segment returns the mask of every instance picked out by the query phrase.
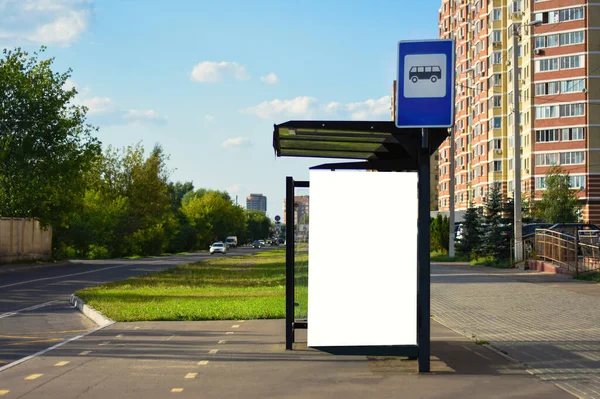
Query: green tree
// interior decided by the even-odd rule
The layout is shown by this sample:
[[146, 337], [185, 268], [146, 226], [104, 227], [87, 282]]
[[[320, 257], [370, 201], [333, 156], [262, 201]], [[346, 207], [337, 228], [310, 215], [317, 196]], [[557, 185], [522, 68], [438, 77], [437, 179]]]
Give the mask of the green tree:
[[232, 204], [230, 197], [222, 192], [209, 190], [205, 190], [201, 196], [185, 195], [182, 207], [183, 213], [187, 216], [190, 223], [196, 230], [200, 247], [205, 248], [212, 242], [219, 240], [223, 240], [230, 235], [242, 236], [246, 226], [244, 211], [241, 207]]
[[581, 212], [581, 206], [577, 198], [578, 189], [571, 189], [569, 173], [558, 166], [554, 166], [547, 173], [545, 179], [546, 190], [542, 194], [541, 199], [533, 204], [533, 212], [536, 217], [548, 223], [574, 223], [580, 220]]
[[482, 228], [481, 217], [477, 208], [476, 209], [471, 201], [465, 213], [462, 228], [462, 237], [456, 242], [455, 246], [457, 253], [470, 259], [475, 258], [481, 253], [483, 241], [482, 240]]
[[510, 255], [510, 235], [506, 234], [507, 229], [503, 223], [503, 218], [504, 206], [501, 189], [499, 184], [492, 184], [485, 207], [485, 221], [486, 225], [484, 237], [484, 252], [487, 256], [491, 256], [496, 261], [508, 259]]
[[[270, 218], [268, 218], [264, 212], [255, 210], [250, 210], [246, 212], [246, 235], [247, 239], [252, 241], [254, 240], [267, 238], [269, 236], [271, 225], [272, 224]], [[285, 232], [285, 226], [282, 231]]]
[[39, 59], [45, 48], [31, 55], [18, 48], [12, 51], [3, 50], [0, 62], [0, 216], [39, 218], [43, 225], [63, 226], [70, 214], [80, 209], [85, 189], [85, 175], [100, 152], [100, 143], [92, 134], [97, 130], [86, 123], [86, 108], [72, 104], [76, 89], [65, 89], [65, 84], [72, 72], [59, 73], [52, 70], [53, 59]]

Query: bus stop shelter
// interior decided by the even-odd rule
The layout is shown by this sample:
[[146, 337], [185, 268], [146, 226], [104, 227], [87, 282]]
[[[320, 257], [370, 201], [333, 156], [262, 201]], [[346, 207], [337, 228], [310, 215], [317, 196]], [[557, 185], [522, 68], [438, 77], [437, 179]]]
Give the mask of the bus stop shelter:
[[[391, 355], [418, 358], [420, 372], [429, 372], [430, 354], [430, 262], [429, 256], [430, 157], [448, 136], [448, 128], [397, 128], [394, 122], [374, 121], [290, 121], [274, 126], [273, 145], [277, 157], [303, 157], [338, 160], [337, 162], [321, 164], [310, 169], [341, 170], [367, 170], [379, 172], [418, 172], [418, 227], [417, 252], [417, 345], [383, 346], [339, 346], [320, 349], [337, 354], [364, 355]], [[293, 176], [286, 179], [286, 246], [286, 349], [293, 349], [295, 329], [308, 328], [308, 320], [295, 320], [294, 304], [294, 195], [296, 187], [309, 187], [309, 181], [294, 181]], [[348, 320], [348, 328], [352, 328], [352, 320]]]

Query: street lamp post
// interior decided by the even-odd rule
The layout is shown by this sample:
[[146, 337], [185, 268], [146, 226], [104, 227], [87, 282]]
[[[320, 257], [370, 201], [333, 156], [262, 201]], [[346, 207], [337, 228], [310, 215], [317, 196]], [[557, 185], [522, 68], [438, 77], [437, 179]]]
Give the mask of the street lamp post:
[[[523, 258], [522, 224], [521, 193], [521, 146], [520, 123], [520, 102], [519, 87], [518, 40], [520, 36], [519, 30], [521, 26], [513, 22], [512, 28], [513, 40], [512, 39], [513, 53], [513, 94], [514, 110], [513, 117], [514, 139], [514, 224], [514, 259], [515, 263], [521, 262]], [[524, 25], [528, 27], [541, 25], [542, 21], [536, 20]]]

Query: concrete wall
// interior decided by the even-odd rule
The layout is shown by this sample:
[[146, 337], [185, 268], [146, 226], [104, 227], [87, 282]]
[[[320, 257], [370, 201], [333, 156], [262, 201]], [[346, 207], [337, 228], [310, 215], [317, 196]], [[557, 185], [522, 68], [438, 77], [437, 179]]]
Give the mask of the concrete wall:
[[0, 218], [0, 264], [18, 261], [29, 260], [50, 259], [52, 255], [52, 231], [51, 227], [45, 228], [41, 227], [39, 221], [34, 219], [12, 218]]

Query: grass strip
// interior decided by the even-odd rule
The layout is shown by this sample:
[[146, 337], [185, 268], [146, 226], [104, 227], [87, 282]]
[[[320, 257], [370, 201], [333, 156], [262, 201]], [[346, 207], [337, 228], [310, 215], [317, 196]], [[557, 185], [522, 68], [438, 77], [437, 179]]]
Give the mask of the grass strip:
[[[75, 293], [88, 304], [111, 319], [122, 322], [139, 321], [154, 321], [256, 319], [285, 318], [285, 251], [277, 249], [246, 256], [221, 256], [159, 272], [81, 290]], [[296, 297], [307, 297], [307, 268], [297, 276]], [[297, 313], [306, 313], [307, 301], [299, 301]], [[307, 254], [297, 254], [295, 262], [307, 262]]]

